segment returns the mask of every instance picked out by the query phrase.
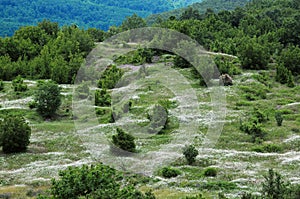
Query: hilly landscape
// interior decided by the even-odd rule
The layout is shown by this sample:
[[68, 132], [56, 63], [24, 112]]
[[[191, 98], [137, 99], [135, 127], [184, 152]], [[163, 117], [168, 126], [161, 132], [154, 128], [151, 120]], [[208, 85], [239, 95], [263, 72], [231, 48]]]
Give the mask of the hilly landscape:
[[0, 36], [11, 36], [15, 30], [17, 30], [20, 26], [33, 25], [45, 19], [57, 22], [61, 25], [68, 25], [75, 24], [82, 28], [88, 28], [92, 27], [104, 30], [108, 30], [109, 27], [115, 25], [120, 25], [125, 18], [135, 13], [140, 16], [143, 17], [153, 14], [171, 10], [189, 5], [195, 2], [199, 2], [202, 0], [180, 0], [176, 1], [172, 0], [167, 1], [161, 0], [152, 1], [148, 0], [142, 1], [133, 0], [129, 1], [122, 1], [118, 0], [114, 1], [94, 0], [74, 0], [70, 1], [64, 0], [46, 0], [48, 1], [40, 0], [36, 1], [22, 0], [4, 0], [0, 2]]
[[[51, 1], [48, 6], [41, 1], [31, 2], [27, 11], [33, 15], [22, 15], [21, 4], [28, 1], [1, 1], [1, 5], [5, 5], [4, 36], [0, 38], [0, 198], [37, 199], [80, 199], [84, 198], [101, 199], [136, 199], [300, 199], [300, 4], [298, 0], [254, 0], [250, 1], [212, 0], [199, 3], [168, 1], [167, 7], [158, 1], [150, 2], [103, 2], [99, 0], [79, 1], [88, 11], [75, 18], [75, 11], [81, 8], [76, 0], [66, 3]], [[95, 26], [89, 16], [95, 16], [93, 8], [104, 16], [120, 15], [114, 26], [107, 17], [107, 28], [101, 27], [102, 22]], [[125, 12], [100, 8], [95, 5], [123, 8]], [[39, 17], [37, 10], [42, 8], [49, 17]], [[179, 11], [164, 12], [191, 4]], [[12, 7], [19, 7], [18, 13], [21, 18], [14, 18], [16, 10]], [[152, 12], [144, 6], [148, 3], [152, 5]], [[146, 15], [161, 12], [161, 17]], [[60, 15], [54, 15], [52, 10], [61, 11]]]

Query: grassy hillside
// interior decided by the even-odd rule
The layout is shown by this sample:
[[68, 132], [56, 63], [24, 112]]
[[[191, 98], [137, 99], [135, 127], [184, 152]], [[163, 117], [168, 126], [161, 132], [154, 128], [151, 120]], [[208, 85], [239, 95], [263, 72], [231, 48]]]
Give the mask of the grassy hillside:
[[39, 0], [35, 1], [23, 0], [4, 0], [0, 2], [0, 36], [12, 35], [14, 31], [18, 29], [20, 26], [37, 24], [36, 23], [45, 19], [58, 22], [61, 25], [67, 25], [76, 24], [81, 27], [87, 28], [90, 27], [94, 27], [106, 30], [113, 25], [119, 25], [124, 20], [126, 16], [131, 16], [134, 12], [140, 16], [145, 17], [151, 14], [158, 13], [174, 9], [179, 7], [183, 7], [195, 2], [199, 2], [201, 0], [192, 0], [184, 1], [180, 0], [176, 1], [171, 1], [157, 0], [153, 1], [149, 0], [143, 1], [132, 0], [130, 1], [112, 0], [108, 1], [102, 0], [74, 0], [70, 1], [64, 0]]
[[[18, 29], [13, 36], [0, 39], [0, 198], [37, 198], [39, 193], [45, 194], [44, 198], [101, 198], [102, 194], [110, 195], [116, 188], [121, 199], [127, 194], [138, 194], [152, 190], [156, 198], [167, 199], [298, 199], [300, 195], [300, 34], [299, 0], [255, 0], [244, 7], [229, 11], [200, 13], [195, 11], [185, 13], [183, 18], [161, 20], [152, 30], [126, 32], [117, 38], [111, 36], [131, 28], [146, 26], [144, 20], [134, 15], [127, 19], [121, 27], [115, 27], [107, 32], [95, 29], [84, 30], [73, 26], [59, 28], [56, 22], [44, 21], [35, 26], [28, 26]], [[9, 142], [13, 147], [18, 140], [8, 139], [7, 132], [14, 132], [14, 121], [5, 122], [8, 115], [23, 117], [32, 130], [27, 150], [17, 153], [8, 153], [2, 147]], [[45, 93], [47, 99], [53, 96], [39, 89], [45, 79], [51, 79], [59, 83], [61, 104], [55, 114], [44, 116], [38, 108], [49, 100], [36, 100], [35, 95]], [[94, 176], [112, 176], [113, 172], [106, 167], [96, 167], [89, 172], [87, 166], [74, 170], [66, 168], [100, 163], [117, 168], [125, 178], [115, 174], [113, 178], [103, 179]], [[183, 41], [166, 31], [161, 31], [158, 27], [172, 29], [189, 36], [192, 40]], [[199, 152], [193, 161], [188, 161], [184, 153], [187, 145], [191, 145], [192, 153]], [[231, 75], [232, 79], [227, 86], [220, 85], [219, 73]], [[79, 70], [83, 63], [87, 64], [86, 70]], [[154, 199], [153, 195], [149, 194], [143, 198]], [[204, 48], [196, 48], [196, 41]], [[203, 73], [198, 73], [203, 68]]]

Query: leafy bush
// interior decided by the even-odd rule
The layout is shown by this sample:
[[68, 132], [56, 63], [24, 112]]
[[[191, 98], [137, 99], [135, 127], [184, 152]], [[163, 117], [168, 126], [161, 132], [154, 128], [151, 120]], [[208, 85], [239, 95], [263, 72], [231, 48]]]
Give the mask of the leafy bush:
[[2, 146], [2, 149], [4, 153], [8, 153], [21, 152], [25, 151], [30, 142], [31, 129], [29, 125], [28, 125], [23, 117], [17, 116], [9, 115], [4, 117], [2, 121], [0, 121], [0, 146]]
[[59, 172], [60, 179], [52, 179], [52, 185], [50, 191], [51, 196], [39, 196], [39, 199], [54, 198], [66, 198], [70, 199], [89, 198], [95, 199], [98, 198], [124, 198], [133, 199], [137, 198], [146, 199], [155, 199], [154, 195], [151, 193], [144, 194], [139, 191], [132, 186], [123, 175], [122, 173], [114, 169], [102, 164], [88, 166], [84, 165], [81, 167], [70, 167], [65, 170]]
[[129, 152], [135, 152], [135, 150], [136, 146], [134, 140], [136, 139], [131, 135], [129, 134], [124, 132], [122, 129], [118, 128], [117, 129], [117, 135], [113, 135], [112, 138], [112, 143], [121, 149], [122, 149]]
[[299, 46], [291, 46], [293, 45], [289, 46], [282, 51], [279, 57], [279, 63], [280, 63], [295, 75], [299, 75], [300, 73], [299, 65], [300, 63], [300, 50]]
[[15, 92], [23, 92], [27, 90], [28, 89], [26, 84], [24, 84], [24, 79], [20, 76], [18, 76], [12, 81], [12, 85]]
[[104, 71], [99, 81], [98, 82], [98, 87], [104, 89], [113, 89], [121, 78], [124, 73], [124, 71], [123, 71], [115, 66], [116, 65], [111, 65]]
[[256, 152], [264, 153], [266, 152], [270, 153], [275, 152], [282, 152], [283, 150], [284, 149], [280, 146], [273, 144], [265, 144], [267, 145], [258, 146], [253, 148], [252, 150]]
[[95, 93], [95, 105], [98, 106], [110, 106], [111, 104], [111, 97], [109, 93], [108, 93], [106, 89], [102, 89], [100, 90], [96, 90]]
[[238, 188], [236, 184], [232, 182], [222, 181], [218, 181], [214, 182], [214, 181], [212, 182], [208, 182], [201, 186], [202, 189], [215, 190], [230, 190]]
[[213, 177], [217, 176], [217, 169], [215, 168], [209, 167], [211, 168], [206, 168], [203, 173], [205, 175], [203, 176], [209, 177]]
[[268, 90], [264, 85], [257, 83], [249, 83], [251, 84], [244, 85], [240, 85], [239, 88], [243, 93], [243, 95], [247, 100], [252, 101], [260, 99], [266, 99], [267, 95], [265, 94], [269, 91]]
[[163, 167], [161, 170], [161, 175], [166, 178], [169, 178], [176, 177], [182, 173], [177, 169], [169, 167]]
[[277, 199], [288, 198], [286, 196], [288, 189], [288, 185], [287, 183], [283, 181], [282, 176], [278, 173], [273, 171], [273, 169], [269, 169], [268, 174], [264, 176], [264, 181], [262, 184], [262, 193], [264, 197], [268, 198]]
[[287, 68], [282, 65], [277, 65], [276, 68], [276, 78], [275, 78], [277, 82], [280, 82], [282, 84], [287, 84], [288, 87], [293, 87], [295, 86], [293, 77], [291, 71], [287, 69]]
[[196, 150], [195, 146], [191, 145], [187, 145], [189, 146], [185, 146], [183, 150], [183, 154], [185, 157], [189, 165], [192, 165], [195, 161], [196, 156], [199, 154], [198, 151], [199, 150]]
[[244, 132], [252, 136], [252, 142], [256, 142], [260, 140], [265, 138], [266, 134], [265, 130], [263, 129], [261, 124], [260, 123], [250, 122], [246, 122], [241, 124], [240, 129]]
[[277, 126], [281, 126], [283, 121], [283, 118], [281, 112], [277, 112], [275, 113], [275, 117], [277, 124]]
[[230, 76], [235, 75], [241, 74], [241, 70], [237, 65], [237, 60], [235, 60], [231, 58], [227, 58], [223, 56], [216, 56], [214, 59], [214, 61], [219, 70], [220, 74], [229, 74]]
[[38, 83], [38, 88], [36, 92], [34, 97], [37, 104], [37, 112], [42, 116], [46, 118], [46, 117], [50, 117], [54, 115], [54, 114], [61, 104], [60, 88], [56, 82], [52, 81], [42, 81]]
[[28, 103], [29, 108], [32, 109], [36, 108], [37, 106], [37, 102], [36, 101], [32, 101]]

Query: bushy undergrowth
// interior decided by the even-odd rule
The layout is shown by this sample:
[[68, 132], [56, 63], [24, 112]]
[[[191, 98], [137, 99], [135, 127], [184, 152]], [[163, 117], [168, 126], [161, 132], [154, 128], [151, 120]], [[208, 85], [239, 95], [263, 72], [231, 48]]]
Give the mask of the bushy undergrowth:
[[111, 198], [122, 199], [120, 198], [133, 199], [155, 199], [155, 197], [150, 191], [145, 194], [136, 189], [122, 173], [114, 169], [102, 164], [88, 166], [84, 165], [81, 167], [70, 167], [65, 170], [59, 172], [59, 179], [52, 179], [52, 184], [48, 195], [39, 196], [38, 199], [48, 199], [53, 198], [57, 199], [62, 198], [74, 199], [85, 198], [97, 199], [101, 198], [106, 199]]
[[163, 176], [165, 178], [171, 178], [176, 177], [181, 174], [180, 170], [179, 170], [175, 168], [167, 167], [163, 167], [159, 172], [161, 176]]
[[2, 149], [4, 153], [8, 153], [21, 152], [26, 151], [28, 145], [29, 145], [30, 141], [31, 129], [30, 127], [23, 117], [19, 116], [10, 115], [6, 115], [0, 122], [0, 146], [2, 146]]

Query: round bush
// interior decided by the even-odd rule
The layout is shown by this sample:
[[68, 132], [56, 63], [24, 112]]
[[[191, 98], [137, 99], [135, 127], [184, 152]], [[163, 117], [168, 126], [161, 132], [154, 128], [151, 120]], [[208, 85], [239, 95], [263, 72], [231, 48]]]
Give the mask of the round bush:
[[0, 146], [2, 146], [2, 149], [4, 153], [8, 153], [21, 152], [26, 151], [28, 145], [29, 145], [30, 141], [29, 141], [31, 133], [31, 129], [29, 125], [28, 125], [23, 117], [9, 115], [4, 118], [3, 119], [0, 123]]
[[215, 168], [208, 168], [204, 170], [204, 176], [209, 177], [213, 177], [217, 176], [217, 169]]
[[163, 167], [161, 171], [161, 175], [166, 178], [169, 178], [176, 177], [182, 173], [177, 169], [169, 167]]

